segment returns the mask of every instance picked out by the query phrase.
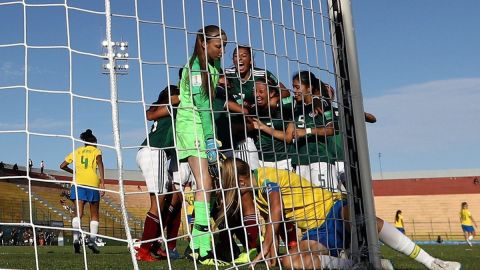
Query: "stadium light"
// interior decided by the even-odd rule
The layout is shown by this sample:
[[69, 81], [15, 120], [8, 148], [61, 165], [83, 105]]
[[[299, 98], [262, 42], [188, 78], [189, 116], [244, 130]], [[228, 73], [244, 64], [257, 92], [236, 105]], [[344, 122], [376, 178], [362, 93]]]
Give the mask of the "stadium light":
[[[108, 53], [109, 45], [108, 41], [104, 40], [102, 43], [102, 51], [103, 49], [102, 58], [107, 61], [102, 64], [102, 74], [110, 74], [110, 72], [114, 72], [116, 74], [120, 75], [124, 75], [128, 74], [129, 67], [128, 63], [128, 59], [129, 55], [126, 51], [128, 47], [128, 42], [124, 41], [111, 42], [110, 47], [111, 45], [112, 53], [110, 54]], [[112, 57], [114, 62], [113, 66], [109, 63], [109, 59], [110, 55]]]

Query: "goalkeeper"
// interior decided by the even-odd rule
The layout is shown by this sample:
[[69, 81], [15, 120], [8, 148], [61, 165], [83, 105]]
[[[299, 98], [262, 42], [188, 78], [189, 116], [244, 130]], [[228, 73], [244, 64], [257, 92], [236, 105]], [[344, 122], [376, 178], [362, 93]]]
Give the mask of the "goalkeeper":
[[227, 39], [225, 32], [215, 25], [209, 25], [198, 31], [193, 54], [184, 69], [180, 83], [180, 101], [176, 121], [176, 133], [178, 157], [180, 162], [187, 160], [193, 173], [197, 188], [194, 205], [195, 216], [194, 227], [192, 233], [192, 248], [194, 252], [193, 258], [205, 265], [226, 265], [224, 261], [217, 260], [212, 252], [210, 231], [208, 222], [212, 184], [212, 179], [209, 173], [209, 166], [216, 168], [218, 157], [218, 145], [215, 139], [212, 112], [212, 101], [215, 96], [215, 91], [220, 75], [220, 60], [223, 54], [225, 43]]

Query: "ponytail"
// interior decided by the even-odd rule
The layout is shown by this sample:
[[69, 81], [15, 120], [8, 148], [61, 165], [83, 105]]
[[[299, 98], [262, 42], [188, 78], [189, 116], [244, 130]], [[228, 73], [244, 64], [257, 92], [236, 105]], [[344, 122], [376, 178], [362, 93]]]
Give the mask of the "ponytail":
[[239, 200], [241, 200], [238, 195], [239, 193], [238, 183], [238, 179], [237, 175], [245, 176], [250, 174], [250, 170], [249, 165], [245, 162], [239, 159], [227, 158], [221, 166], [221, 174], [222, 188], [224, 196], [224, 203], [225, 207], [220, 208], [215, 223], [220, 224], [225, 218], [226, 213], [231, 216], [239, 210]]

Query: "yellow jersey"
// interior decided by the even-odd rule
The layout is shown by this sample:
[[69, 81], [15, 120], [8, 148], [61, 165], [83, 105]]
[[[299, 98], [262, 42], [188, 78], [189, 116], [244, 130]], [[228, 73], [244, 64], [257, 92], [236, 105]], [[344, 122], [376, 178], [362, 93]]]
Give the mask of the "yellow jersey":
[[398, 215], [398, 220], [395, 220], [395, 224], [394, 224], [396, 228], [401, 228], [405, 227], [403, 225], [403, 217], [402, 215]]
[[334, 193], [325, 189], [313, 186], [309, 181], [292, 172], [285, 170], [278, 170], [274, 168], [263, 167], [253, 171], [259, 187], [256, 197], [256, 202], [260, 211], [269, 214], [268, 209], [268, 196], [271, 191], [279, 191], [283, 205], [283, 214], [286, 219], [295, 221], [300, 229], [307, 230], [317, 228], [323, 224], [328, 213], [333, 206], [335, 202], [342, 199], [341, 193]]
[[100, 183], [100, 180], [97, 174], [97, 166], [96, 157], [102, 155], [101, 150], [91, 145], [86, 146], [77, 148], [74, 152], [70, 153], [64, 160], [69, 164], [75, 161], [75, 180], [77, 184], [82, 185], [94, 187], [99, 187]]
[[462, 209], [460, 212], [461, 225], [471, 226], [473, 225], [471, 217], [471, 212], [467, 209]]

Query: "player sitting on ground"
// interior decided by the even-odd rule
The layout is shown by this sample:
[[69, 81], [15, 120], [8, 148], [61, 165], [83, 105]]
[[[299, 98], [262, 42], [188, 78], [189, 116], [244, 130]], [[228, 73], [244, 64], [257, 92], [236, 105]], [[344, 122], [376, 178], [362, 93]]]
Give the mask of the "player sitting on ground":
[[[80, 139], [85, 142], [84, 146], [78, 148], [67, 156], [60, 166], [61, 169], [73, 174], [74, 172], [68, 165], [75, 161], [75, 178], [74, 176], [75, 185], [71, 185], [70, 198], [76, 206], [76, 200], [78, 200], [78, 215], [72, 219], [72, 226], [75, 230], [73, 233], [73, 238], [75, 253], [80, 253], [79, 230], [81, 227], [80, 221], [83, 216], [84, 206], [87, 201], [90, 205], [90, 214], [91, 218], [90, 225], [90, 236], [88, 246], [95, 254], [100, 252], [95, 242], [98, 231], [99, 223], [99, 207], [100, 195], [104, 196], [104, 191], [99, 192], [98, 188], [105, 189], [104, 182], [104, 169], [101, 150], [96, 147], [97, 140], [90, 129], [88, 129], [80, 135]], [[97, 167], [98, 165], [99, 177], [97, 174]]]
[[[288, 171], [271, 168], [259, 168], [252, 173], [247, 163], [229, 158], [222, 163], [222, 183], [224, 189], [239, 187], [242, 194], [252, 190], [257, 193], [256, 202], [248, 198], [237, 199], [233, 197], [224, 203], [229, 208], [236, 209], [240, 205], [235, 201], [241, 201], [242, 206], [255, 203], [267, 223], [261, 253], [255, 258], [254, 265], [264, 259], [272, 266], [276, 264], [277, 252], [277, 242], [278, 229], [283, 217], [296, 222], [298, 227], [306, 231], [297, 248], [289, 250], [289, 255], [281, 259], [282, 266], [289, 269], [323, 269], [327, 268], [340, 269], [347, 269], [353, 266], [352, 260], [338, 258], [338, 252], [348, 247], [344, 243], [348, 240], [348, 227], [344, 225], [344, 221], [349, 215], [347, 206], [340, 193], [334, 193], [326, 189], [315, 187], [309, 182], [300, 176]], [[377, 218], [377, 226], [379, 233], [379, 239], [388, 246], [413, 258], [424, 265], [429, 269], [436, 270], [446, 269], [451, 270], [459, 270], [462, 266], [457, 262], [448, 262], [432, 257], [389, 223]]]

